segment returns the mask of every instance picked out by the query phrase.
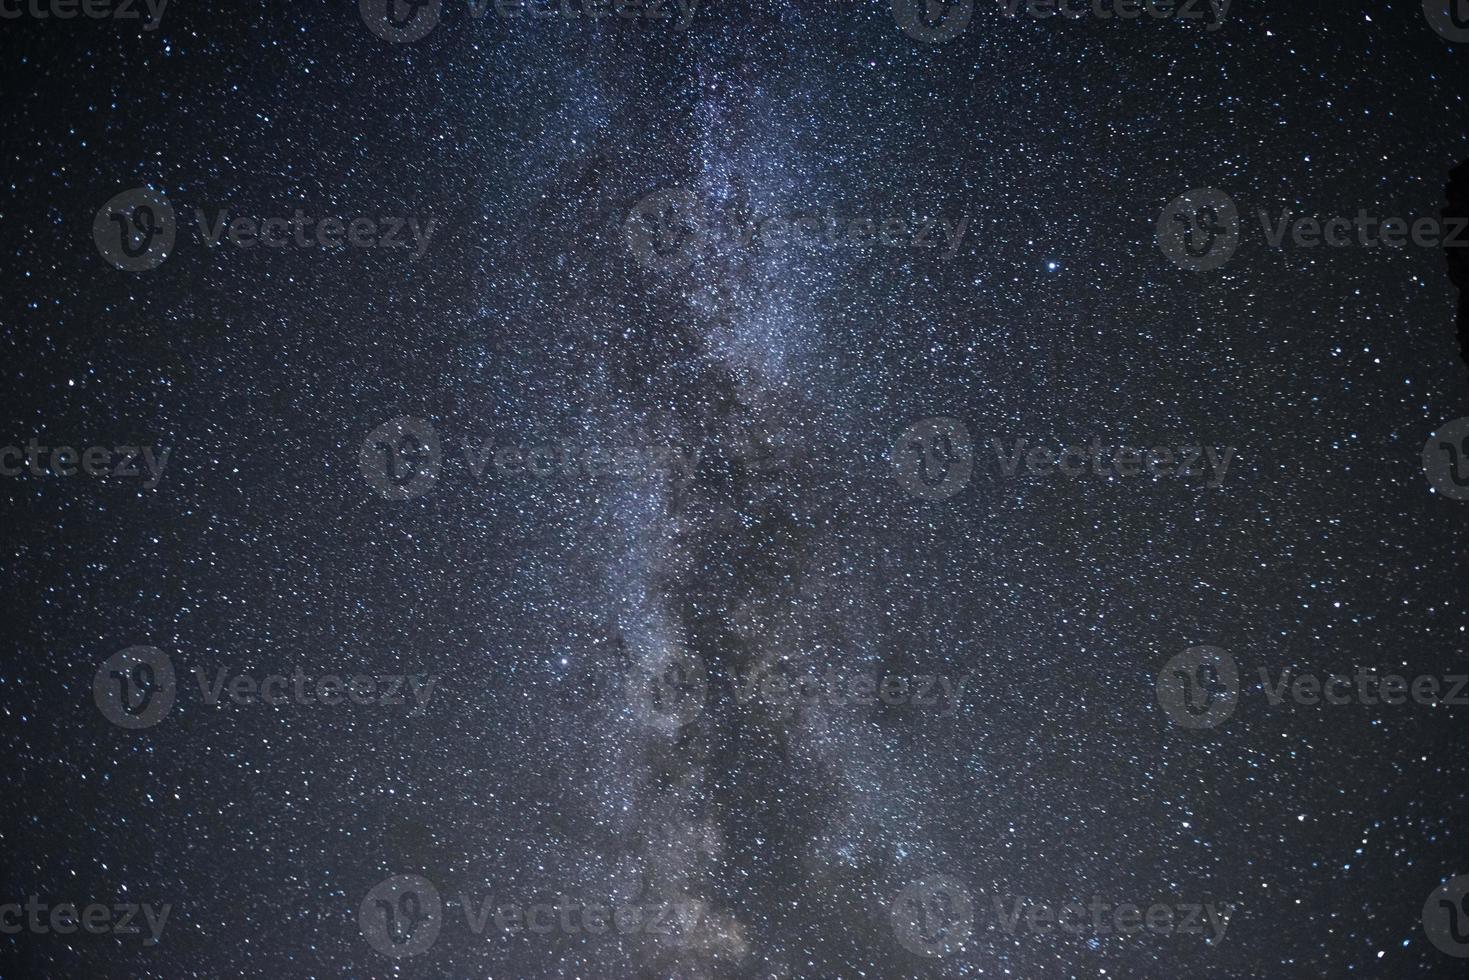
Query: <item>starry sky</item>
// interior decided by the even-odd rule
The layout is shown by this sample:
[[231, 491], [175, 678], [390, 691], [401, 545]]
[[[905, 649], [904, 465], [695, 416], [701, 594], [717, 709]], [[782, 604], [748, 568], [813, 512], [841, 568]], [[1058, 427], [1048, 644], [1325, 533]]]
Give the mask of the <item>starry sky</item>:
[[[1430, 432], [1469, 413], [1469, 383], [1454, 334], [1455, 293], [1439, 249], [1270, 248], [1256, 213], [1435, 215], [1465, 139], [1469, 48], [1434, 33], [1416, 0], [1322, 5], [1236, 0], [1222, 23], [1008, 18], [984, 2], [962, 35], [933, 43], [904, 32], [889, 0], [720, 0], [688, 20], [472, 17], [460, 0], [418, 41], [385, 40], [355, 2], [254, 5], [174, 0], [159, 21], [0, 20], [5, 67], [0, 443], [168, 449], [159, 481], [27, 473], [0, 478], [7, 608], [0, 902], [172, 904], [158, 943], [137, 935], [0, 934], [1, 977], [1113, 978], [1458, 977], [1464, 966], [1424, 935], [1424, 899], [1468, 868], [1463, 707], [1269, 704], [1257, 672], [1466, 673], [1468, 504], [1432, 492], [1420, 458]], [[999, 443], [1232, 447], [1224, 479], [1015, 479], [995, 463]], [[1228, 936], [1009, 934], [996, 920], [993, 900], [1229, 904]], [[425, 249], [207, 246], [194, 214], [434, 220]], [[193, 676], [414, 675], [436, 679], [426, 705], [207, 702]], [[695, 908], [677, 933], [472, 930], [464, 905], [550, 902], [560, 894], [614, 906]], [[1230, 650], [1248, 687], [1229, 721], [1202, 732], [1172, 725], [1154, 689], [1161, 665], [1198, 644]], [[1223, 269], [1194, 273], [1169, 261], [1154, 236], [1160, 210], [1193, 188], [1220, 188], [1238, 205], [1244, 240]], [[93, 694], [100, 665], [137, 645], [166, 651], [179, 677], [168, 716], [138, 731], [114, 725]], [[122, 272], [98, 252], [97, 209], [132, 187], [167, 197], [178, 239], [157, 269]], [[904, 703], [750, 698], [749, 678], [827, 676], [966, 679], [951, 711]], [[382, 882], [421, 878], [444, 900], [436, 939], [415, 956], [384, 954], [362, 923]], [[948, 496], [914, 494], [894, 460], [911, 425], [958, 419], [972, 438], [973, 473]], [[393, 500], [372, 482], [373, 433], [400, 418], [432, 429], [440, 457], [426, 488]], [[903, 891], [939, 875], [974, 904], [962, 941], [926, 948], [900, 923]], [[650, 194], [677, 201], [693, 254], [648, 256], [630, 232]], [[936, 246], [745, 224], [791, 214], [934, 230]], [[473, 462], [482, 447], [547, 448], [541, 473]]]

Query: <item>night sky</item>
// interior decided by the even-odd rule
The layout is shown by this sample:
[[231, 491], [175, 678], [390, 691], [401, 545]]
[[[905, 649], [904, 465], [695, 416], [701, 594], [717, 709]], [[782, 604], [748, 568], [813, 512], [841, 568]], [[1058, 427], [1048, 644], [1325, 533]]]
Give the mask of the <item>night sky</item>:
[[[1456, 291], [1437, 245], [1271, 245], [1281, 219], [1437, 216], [1450, 170], [1469, 155], [1469, 45], [1440, 34], [1418, 0], [1320, 4], [1239, 0], [1200, 19], [1035, 18], [985, 0], [962, 31], [905, 0], [719, 0], [669, 17], [524, 16], [394, 0], [253, 4], [172, 0], [158, 21], [35, 17], [54, 0], [5, 0], [0, 387], [6, 614], [0, 812], [0, 977], [615, 978], [1400, 978], [1465, 976], [1469, 704], [1271, 696], [1278, 677], [1376, 674], [1447, 679], [1469, 673], [1469, 460], [1469, 380], [1455, 334]], [[169, 906], [159, 931], [34, 927], [24, 906]], [[1045, 927], [1044, 911], [1069, 906], [1168, 908], [1169, 928]], [[1071, 476], [1031, 464], [1032, 448], [1093, 458]], [[1139, 448], [1135, 476], [1101, 465], [1092, 447]], [[632, 912], [596, 931], [588, 907]]]

